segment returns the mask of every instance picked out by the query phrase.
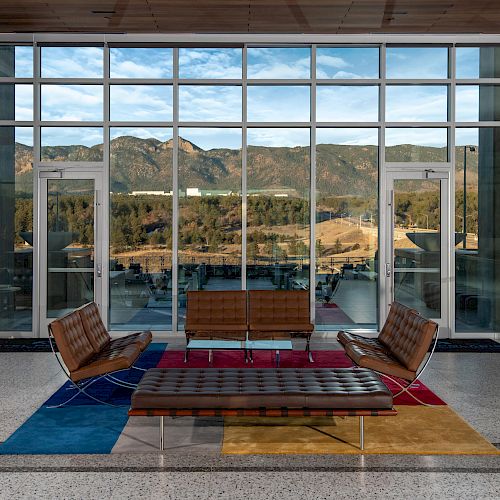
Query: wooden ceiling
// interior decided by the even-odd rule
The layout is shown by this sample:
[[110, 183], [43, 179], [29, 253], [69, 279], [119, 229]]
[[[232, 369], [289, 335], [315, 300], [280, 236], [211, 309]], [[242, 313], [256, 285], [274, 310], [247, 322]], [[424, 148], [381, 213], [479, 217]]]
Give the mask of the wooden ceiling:
[[98, 0], [0, 0], [0, 32], [60, 32], [117, 33], [344, 33], [500, 33], [500, 0]]

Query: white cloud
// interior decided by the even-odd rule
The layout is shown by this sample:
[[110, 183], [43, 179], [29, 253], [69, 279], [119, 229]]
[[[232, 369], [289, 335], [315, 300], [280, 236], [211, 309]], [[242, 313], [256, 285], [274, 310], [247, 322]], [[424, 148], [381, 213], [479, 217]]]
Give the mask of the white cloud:
[[15, 141], [22, 144], [29, 146], [33, 146], [33, 128], [31, 127], [16, 127], [15, 130]]
[[455, 134], [455, 143], [457, 146], [472, 145], [479, 145], [479, 128], [457, 128]]
[[57, 146], [84, 145], [89, 147], [103, 143], [103, 132], [101, 128], [89, 127], [42, 127], [41, 132], [41, 143], [42, 147], [47, 146]]
[[103, 49], [100, 47], [42, 47], [41, 58], [41, 71], [42, 77], [51, 78], [68, 78], [72, 77], [85, 78], [103, 78]]
[[306, 146], [310, 146], [310, 134], [309, 129], [287, 128], [249, 128], [247, 134], [247, 142], [249, 146], [287, 147]]
[[279, 122], [283, 121], [298, 122], [305, 122], [310, 120], [310, 91], [309, 87], [303, 86], [249, 86], [247, 90], [248, 100], [247, 109], [248, 121], [260, 122]]
[[310, 74], [310, 49], [306, 48], [248, 48], [248, 61], [247, 76], [251, 79], [270, 79], [291, 78], [295, 79], [304, 78], [309, 78]]
[[42, 85], [41, 92], [41, 113], [43, 121], [99, 121], [103, 119], [103, 88], [99, 85]]
[[231, 79], [237, 79], [242, 77], [242, 50], [233, 48], [213, 49], [201, 49], [181, 48], [179, 51], [179, 74], [180, 78], [208, 78]]
[[316, 131], [316, 144], [330, 144], [353, 145], [359, 146], [370, 145], [378, 145], [378, 129], [372, 128], [318, 128]]
[[479, 86], [469, 85], [471, 86], [456, 86], [456, 121], [479, 121]]
[[447, 86], [386, 86], [386, 120], [392, 122], [447, 121]]
[[112, 85], [110, 89], [110, 117], [112, 121], [171, 121], [173, 112], [172, 109], [172, 87], [167, 85]]
[[372, 122], [378, 120], [378, 109], [379, 105], [378, 96], [378, 86], [317, 86], [317, 120], [326, 122], [330, 121], [355, 122]]
[[15, 120], [24, 121], [33, 121], [33, 86], [26, 84], [22, 84], [20, 85], [15, 85]]
[[194, 86], [188, 85], [179, 87], [179, 117], [181, 121], [203, 121], [236, 122], [241, 121], [242, 117], [242, 88], [238, 86]]
[[173, 70], [173, 53], [171, 48], [110, 48], [110, 78], [171, 78]]

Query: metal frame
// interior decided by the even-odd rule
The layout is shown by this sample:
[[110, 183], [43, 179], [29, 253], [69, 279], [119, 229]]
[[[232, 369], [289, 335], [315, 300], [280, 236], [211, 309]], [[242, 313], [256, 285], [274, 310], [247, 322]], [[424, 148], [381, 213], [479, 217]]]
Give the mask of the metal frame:
[[[472, 127], [476, 128], [500, 126], [500, 122], [454, 122], [456, 46], [500, 45], [500, 35], [444, 35], [362, 34], [351, 35], [289, 34], [116, 34], [19, 33], [15, 34], [0, 34], [0, 43], [30, 45], [34, 47], [33, 78], [0, 78], [0, 83], [33, 83], [34, 109], [33, 121], [0, 120], [0, 126], [33, 126], [33, 142], [35, 158], [40, 159], [40, 127], [72, 126], [85, 127], [94, 126], [103, 127], [104, 157], [102, 162], [80, 165], [85, 169], [103, 171], [102, 201], [105, 214], [109, 206], [109, 127], [137, 127], [172, 128], [174, 137], [173, 164], [174, 197], [173, 220], [173, 252], [172, 273], [173, 291], [172, 332], [177, 332], [178, 218], [178, 127], [237, 127], [242, 129], [242, 288], [246, 288], [246, 195], [247, 191], [246, 132], [249, 128], [309, 128], [311, 133], [310, 236], [310, 283], [315, 283], [315, 250], [314, 231], [316, 167], [314, 141], [317, 128], [379, 128], [379, 213], [383, 214], [386, 177], [392, 165], [385, 162], [384, 142], [386, 127], [410, 127], [414, 128], [439, 127], [448, 129], [448, 139], [451, 193], [454, 193], [454, 132], [457, 127]], [[276, 122], [248, 123], [246, 109], [246, 89], [249, 84], [262, 85], [304, 85], [310, 88], [311, 104], [315, 102], [316, 85], [377, 85], [379, 89], [379, 120], [375, 122], [315, 122], [315, 106], [311, 105], [310, 121], [299, 123]], [[111, 122], [109, 114], [109, 84], [153, 84], [172, 85], [174, 114], [172, 122]], [[234, 123], [184, 122], [180, 125], [178, 113], [178, 87], [182, 84], [206, 85], [213, 84], [242, 86], [242, 121]], [[448, 86], [449, 116], [446, 122], [422, 122], [402, 123], [385, 121], [385, 88], [390, 84], [399, 85], [439, 84]], [[103, 120], [98, 122], [53, 122], [41, 121], [40, 106], [40, 88], [42, 84], [103, 84]], [[380, 49], [380, 74], [378, 79], [315, 80], [315, 63], [317, 45], [332, 47], [347, 46], [357, 47], [374, 46]], [[306, 79], [247, 80], [247, 47], [261, 46], [294, 47], [299, 45], [311, 47], [311, 76]], [[134, 79], [110, 78], [109, 65], [109, 46], [173, 46], [174, 77], [166, 79]], [[40, 47], [49, 44], [76, 44], [98, 45], [103, 47], [103, 78], [42, 78], [40, 72]], [[230, 46], [242, 48], [242, 79], [178, 79], [178, 47], [187, 46]], [[387, 79], [385, 73], [385, 48], [392, 45], [403, 46], [447, 46], [449, 50], [449, 76], [443, 79]], [[107, 276], [109, 269], [109, 219], [103, 217], [102, 262], [103, 275]], [[387, 292], [384, 280], [378, 279], [379, 324], [383, 323], [387, 313]], [[109, 282], [104, 278], [102, 285], [102, 300], [101, 309], [104, 321], [108, 321]], [[33, 294], [33, 331], [40, 336], [41, 326], [37, 317], [40, 308], [38, 293]], [[459, 79], [459, 84], [500, 84], [500, 78]], [[34, 259], [34, 291], [40, 288], [40, 269], [38, 261]], [[36, 163], [36, 167], [66, 168], [63, 162], [58, 163]], [[380, 216], [379, 239], [388, 232], [386, 221]], [[449, 253], [450, 281], [454, 279], [454, 253]], [[495, 338], [495, 333], [467, 333], [478, 338]], [[454, 232], [454, 203], [450, 205], [450, 231]], [[384, 245], [379, 244], [380, 262], [387, 262]], [[462, 336], [455, 333], [454, 314], [449, 314], [452, 336]], [[314, 316], [314, 287], [310, 287], [311, 312]], [[451, 288], [447, 300], [453, 313], [454, 294]], [[34, 227], [38, 225], [39, 207], [34, 205]], [[40, 246], [40, 234], [35, 239], [35, 254]], [[414, 169], [417, 164], [406, 164], [405, 168]], [[34, 194], [38, 192], [38, 182], [34, 181]]]

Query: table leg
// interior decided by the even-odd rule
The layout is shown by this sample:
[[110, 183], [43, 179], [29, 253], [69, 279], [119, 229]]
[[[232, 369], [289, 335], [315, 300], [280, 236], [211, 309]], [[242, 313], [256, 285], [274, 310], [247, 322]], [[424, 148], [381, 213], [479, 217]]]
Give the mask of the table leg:
[[209, 349], [209, 364], [212, 364], [213, 358], [213, 356], [212, 349]]
[[360, 416], [359, 419], [360, 440], [360, 449], [363, 450], [364, 450], [364, 416]]
[[276, 350], [275, 354], [276, 366], [277, 367], [279, 367], [280, 359], [280, 354], [279, 350]]
[[188, 360], [189, 350], [187, 347], [185, 351], [184, 361], [186, 364]]
[[160, 416], [160, 450], [163, 451], [164, 449], [164, 416]]

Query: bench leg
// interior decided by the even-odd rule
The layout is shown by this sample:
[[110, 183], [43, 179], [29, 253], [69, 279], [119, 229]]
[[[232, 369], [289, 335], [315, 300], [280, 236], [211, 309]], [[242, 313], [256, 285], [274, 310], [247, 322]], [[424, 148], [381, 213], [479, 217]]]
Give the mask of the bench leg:
[[164, 449], [164, 416], [160, 416], [160, 450], [163, 451]]
[[360, 416], [359, 418], [359, 422], [360, 442], [360, 449], [363, 450], [364, 450], [364, 416]]
[[310, 363], [313, 363], [314, 361], [312, 354], [310, 350], [310, 334], [307, 338], [306, 343], [306, 351], [308, 354], [308, 358]]

